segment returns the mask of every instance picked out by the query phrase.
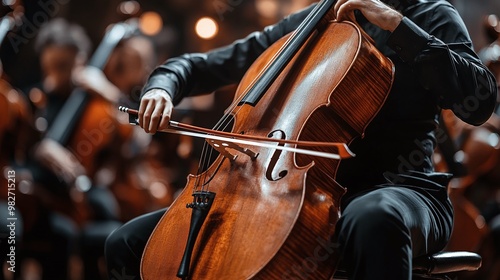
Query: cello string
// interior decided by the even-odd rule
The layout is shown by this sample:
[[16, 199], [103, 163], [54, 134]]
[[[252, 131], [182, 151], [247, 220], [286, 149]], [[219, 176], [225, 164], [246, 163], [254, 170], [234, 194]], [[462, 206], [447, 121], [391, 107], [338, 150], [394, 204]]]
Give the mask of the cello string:
[[[202, 174], [204, 166], [202, 163], [202, 158], [199, 159], [198, 165], [197, 174], [200, 175], [200, 176], [196, 176], [196, 179], [194, 184], [194, 188], [193, 192], [196, 192], [200, 184], [200, 178], [201, 174]], [[204, 155], [205, 153], [206, 148], [207, 150], [207, 145], [206, 140], [203, 145], [201, 154]], [[202, 186], [203, 184], [203, 183], [201, 184]], [[201, 181], [203, 181], [202, 179]]]
[[[261, 82], [262, 78], [268, 70], [274, 61], [276, 61], [282, 53], [285, 48], [291, 43], [294, 37], [295, 33], [292, 36], [288, 37], [284, 44], [280, 48], [267, 62], [262, 71], [248, 84], [244, 90], [244, 94], [241, 94], [230, 106], [227, 111], [230, 112], [223, 115], [223, 116], [216, 124], [212, 129], [222, 131], [226, 131], [233, 120], [233, 116], [242, 110], [242, 106], [237, 105], [245, 98], [252, 87], [257, 83]], [[210, 150], [209, 155], [205, 154], [201, 155], [201, 159], [205, 163], [202, 165], [209, 165], [209, 159], [212, 157], [214, 149], [209, 147], [206, 151]], [[208, 145], [205, 141], [204, 146]], [[207, 186], [208, 189], [208, 183]]]
[[[269, 72], [272, 64], [280, 59], [283, 53], [296, 38], [300, 30], [304, 29], [306, 23], [316, 12], [320, 8], [316, 7], [307, 17], [287, 39], [266, 63], [262, 70], [255, 76], [242, 92], [245, 94], [241, 94], [230, 106], [227, 111], [233, 114], [228, 113], [224, 115], [214, 127], [213, 129], [218, 130], [222, 127], [226, 129], [230, 122], [229, 117], [239, 112], [242, 107], [238, 105], [248, 94], [253, 87], [257, 84], [262, 82], [263, 77]], [[239, 107], [237, 111], [234, 110]]]
[[[204, 191], [208, 191], [209, 186], [210, 178], [214, 176], [216, 174], [210, 174], [212, 175], [208, 176], [208, 169], [210, 165], [210, 159], [211, 159], [213, 154], [214, 148], [207, 143], [207, 141], [204, 142], [204, 147], [207, 147], [208, 153], [208, 157], [207, 155], [204, 159], [204, 168], [206, 171], [204, 176], [204, 180], [201, 186], [201, 190]], [[208, 184], [207, 182], [208, 180]]]
[[284, 44], [280, 48], [267, 62], [262, 71], [248, 84], [244, 90], [244, 94], [241, 94], [230, 106], [227, 111], [231, 113], [224, 114], [224, 115], [214, 127], [213, 129], [218, 130], [223, 130], [227, 129], [231, 121], [232, 116], [238, 113], [243, 107], [238, 105], [247, 95], [250, 91], [252, 87], [261, 82], [262, 78], [268, 70], [274, 61], [278, 60], [280, 55], [282, 54], [284, 49], [291, 43], [295, 36], [295, 31], [292, 36], [288, 37]]
[[[277, 61], [282, 60], [284, 50], [290, 48], [289, 46], [297, 40], [298, 34], [302, 33], [302, 30], [307, 28], [307, 26], [312, 18], [314, 18], [317, 13], [326, 1], [322, 1], [321, 5], [316, 6], [309, 14], [306, 18], [286, 40], [278, 50], [267, 62], [262, 71], [255, 77], [252, 80], [246, 87], [240, 97], [237, 98], [230, 106], [227, 111], [228, 113], [221, 118], [213, 128], [215, 130], [226, 130], [231, 122], [231, 118], [241, 110], [243, 106], [238, 106], [241, 102], [257, 84], [265, 82], [263, 77], [270, 76], [269, 72], [273, 64]], [[205, 141], [199, 165], [204, 167], [202, 168], [208, 170], [209, 161], [213, 154], [213, 148], [207, 146], [207, 142]], [[274, 82], [275, 79], [269, 83]]]
[[[213, 128], [215, 130], [223, 131], [227, 129], [233, 120], [233, 116], [242, 110], [242, 106], [237, 105], [243, 100], [250, 90], [255, 84], [259, 83], [267, 70], [275, 60], [279, 59], [279, 55], [283, 52], [283, 49], [291, 43], [294, 37], [292, 34], [285, 42], [266, 64], [263, 71], [260, 72], [246, 87], [244, 91], [245, 93], [240, 95], [230, 106], [227, 111], [230, 112], [225, 114], [216, 124]], [[208, 170], [210, 163], [210, 159], [212, 158], [214, 151], [213, 147], [208, 147], [209, 144], [205, 141], [203, 145], [202, 153], [200, 157], [198, 172], [199, 175], [202, 170]], [[211, 173], [209, 177], [206, 171], [202, 177], [203, 177], [201, 188], [202, 191], [208, 191], [210, 183], [206, 183], [206, 181], [210, 182], [209, 178], [210, 178], [216, 175]]]
[[[249, 93], [255, 86], [260, 83], [264, 83], [263, 79], [268, 76], [273, 64], [277, 61], [282, 60], [283, 54], [286, 49], [289, 49], [291, 44], [300, 39], [299, 34], [303, 33], [303, 30], [308, 28], [311, 20], [316, 17], [316, 14], [324, 8], [321, 6], [327, 5], [327, 1], [323, 1], [315, 7], [314, 10], [309, 13], [305, 20], [301, 22], [301, 23], [285, 41], [280, 47], [266, 63], [262, 70], [260, 71], [246, 87], [240, 97], [234, 102], [230, 106], [227, 111], [231, 113], [223, 115], [225, 116], [215, 125], [213, 129], [220, 130], [221, 126], [225, 131], [230, 123], [229, 116], [238, 113], [243, 107], [238, 105]], [[235, 110], [236, 107], [240, 107], [236, 111]], [[275, 77], [274, 81], [278, 77]]]
[[[300, 35], [306, 30], [311, 27], [311, 24], [316, 25], [314, 22], [317, 17], [318, 13], [321, 13], [326, 8], [331, 9], [327, 6], [333, 4], [332, 1], [324, 0], [319, 3], [314, 8], [293, 32], [267, 62], [261, 71], [258, 73], [244, 90], [244, 92], [238, 100], [237, 98], [237, 102], [233, 102], [227, 111], [232, 112], [234, 116], [234, 108], [247, 96], [254, 86], [258, 84], [263, 82], [264, 77], [268, 76], [273, 64], [277, 61], [283, 60], [285, 50], [290, 49], [290, 45], [300, 39]], [[227, 120], [230, 114], [226, 114], [214, 127], [217, 131], [223, 125], [225, 130], [229, 124], [229, 123], [224, 124]], [[270, 83], [275, 81], [277, 77], [270, 82]], [[238, 110], [242, 110], [240, 105]]]

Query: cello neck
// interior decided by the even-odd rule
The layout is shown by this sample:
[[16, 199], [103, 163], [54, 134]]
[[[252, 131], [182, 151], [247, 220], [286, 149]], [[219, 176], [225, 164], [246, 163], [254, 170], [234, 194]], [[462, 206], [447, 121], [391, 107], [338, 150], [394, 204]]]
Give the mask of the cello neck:
[[302, 46], [318, 26], [327, 19], [326, 15], [330, 11], [337, 0], [323, 0], [315, 7], [297, 29], [275, 58], [270, 62], [267, 68], [253, 85], [249, 89], [239, 104], [248, 104], [253, 106], [257, 103], [273, 82]]

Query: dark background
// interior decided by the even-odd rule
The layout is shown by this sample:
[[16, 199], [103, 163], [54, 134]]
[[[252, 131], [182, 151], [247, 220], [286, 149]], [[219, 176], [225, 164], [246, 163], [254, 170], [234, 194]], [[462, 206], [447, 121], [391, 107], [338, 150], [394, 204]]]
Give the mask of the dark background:
[[[164, 30], [153, 38], [156, 44], [160, 63], [168, 57], [187, 52], [205, 51], [231, 42], [280, 19], [284, 15], [308, 5], [314, 1], [304, 0], [143, 0], [138, 2], [141, 8], [136, 17], [147, 11], [155, 11], [163, 18]], [[63, 17], [84, 27], [92, 41], [94, 49], [98, 45], [105, 32], [106, 27], [113, 23], [124, 20], [126, 16], [118, 12], [122, 0], [2, 0], [1, 16], [12, 12], [13, 8], [12, 3], [16, 2], [24, 8], [24, 14], [16, 20], [18, 24], [5, 38], [0, 49], [0, 58], [3, 63], [5, 73], [12, 84], [21, 89], [40, 80], [37, 57], [33, 49], [33, 42], [39, 27], [53, 17]], [[489, 43], [483, 28], [484, 16], [491, 14], [500, 15], [500, 0], [453, 0], [452, 2], [461, 14], [470, 32], [476, 51], [484, 47]], [[196, 36], [194, 30], [195, 21], [203, 16], [211, 16], [219, 25], [219, 33], [214, 38], [207, 40], [202, 39]], [[277, 9], [268, 15], [259, 12], [257, 6], [271, 4]]]

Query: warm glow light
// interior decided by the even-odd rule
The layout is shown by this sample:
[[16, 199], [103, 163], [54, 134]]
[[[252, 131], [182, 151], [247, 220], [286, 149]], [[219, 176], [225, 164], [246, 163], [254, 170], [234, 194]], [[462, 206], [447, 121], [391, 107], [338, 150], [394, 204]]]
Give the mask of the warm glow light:
[[217, 34], [218, 30], [218, 26], [216, 22], [211, 18], [207, 17], [203, 17], [198, 20], [195, 27], [196, 34], [200, 37], [204, 39], [208, 39], [212, 38]]
[[273, 0], [259, 0], [255, 2], [258, 13], [267, 18], [271, 18], [275, 17], [278, 13], [279, 6], [278, 5], [277, 1]]
[[149, 36], [153, 36], [159, 33], [161, 30], [163, 26], [163, 21], [161, 17], [158, 13], [154, 12], [146, 12], [141, 15], [139, 22], [139, 25], [141, 30], [144, 34]]

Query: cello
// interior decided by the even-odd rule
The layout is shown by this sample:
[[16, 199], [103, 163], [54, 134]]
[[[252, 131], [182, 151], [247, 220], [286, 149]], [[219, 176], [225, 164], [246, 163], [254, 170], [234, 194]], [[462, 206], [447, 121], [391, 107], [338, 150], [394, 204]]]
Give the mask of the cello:
[[[346, 190], [334, 180], [340, 158], [348, 157], [339, 145], [321, 145], [326, 142], [349, 144], [355, 137], [362, 136], [367, 126], [381, 108], [392, 85], [394, 71], [392, 63], [371, 44], [368, 36], [354, 23], [331, 21], [334, 0], [320, 2], [295, 32], [281, 39], [269, 48], [254, 62], [241, 81], [235, 94], [235, 98], [214, 130], [222, 130], [232, 126], [230, 138], [211, 137], [225, 134], [211, 131], [207, 141], [206, 155], [202, 156], [199, 175], [189, 175], [187, 185], [156, 226], [145, 248], [141, 264], [141, 279], [270, 279], [295, 278], [330, 279], [338, 262], [338, 251], [335, 243], [331, 241], [339, 215], [339, 201]], [[308, 151], [339, 155], [336, 159], [315, 157], [307, 152], [291, 152], [284, 148], [303, 147], [316, 142]], [[266, 148], [243, 141], [232, 141], [253, 137], [273, 142]], [[209, 145], [220, 155], [207, 168], [203, 160], [210, 155]], [[191, 129], [172, 121], [170, 126]]]

